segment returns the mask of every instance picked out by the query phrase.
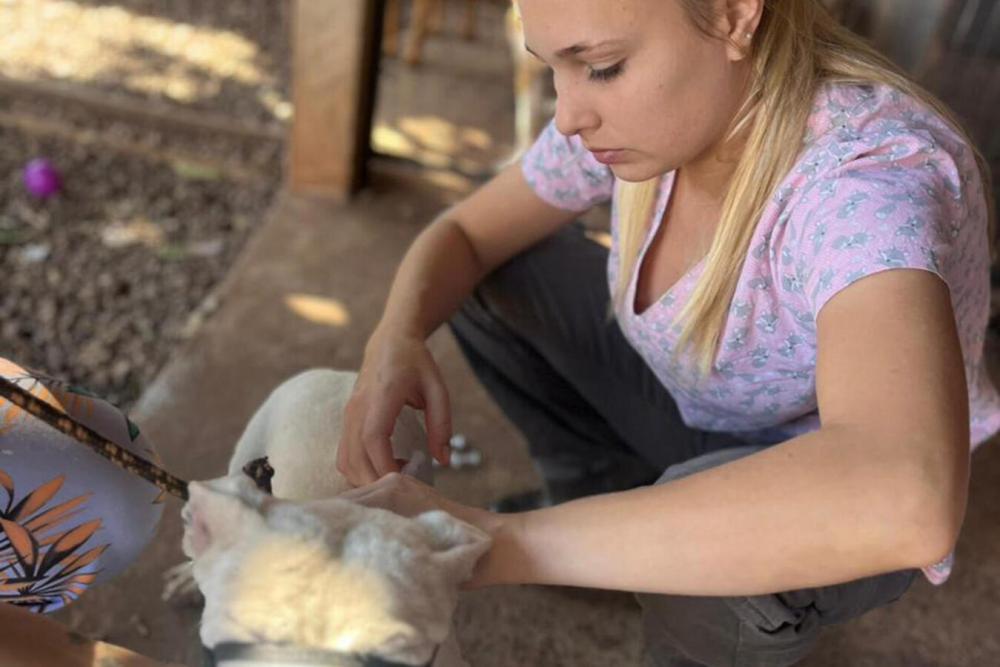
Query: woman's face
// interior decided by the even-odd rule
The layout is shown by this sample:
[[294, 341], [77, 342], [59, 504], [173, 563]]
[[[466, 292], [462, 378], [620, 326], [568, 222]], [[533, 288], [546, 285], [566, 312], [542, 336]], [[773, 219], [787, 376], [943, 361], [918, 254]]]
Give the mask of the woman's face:
[[520, 0], [527, 47], [553, 69], [557, 98], [556, 126], [565, 136], [579, 135], [585, 145], [622, 180], [639, 182], [709, 157], [722, 139], [743, 98], [749, 66], [744, 56], [748, 42], [745, 33], [754, 29], [756, 17], [745, 17], [724, 0], [716, 0], [720, 11], [716, 26], [721, 35], [734, 34], [736, 45], [724, 39], [709, 38], [691, 22], [679, 0]]

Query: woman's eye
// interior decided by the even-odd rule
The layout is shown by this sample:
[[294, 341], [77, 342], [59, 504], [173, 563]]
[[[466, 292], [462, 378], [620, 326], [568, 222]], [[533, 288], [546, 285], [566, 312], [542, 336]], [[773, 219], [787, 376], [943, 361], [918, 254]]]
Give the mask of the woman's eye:
[[590, 69], [589, 75], [589, 79], [593, 81], [600, 81], [605, 82], [615, 78], [622, 72], [624, 65], [624, 61], [623, 61], [604, 69]]

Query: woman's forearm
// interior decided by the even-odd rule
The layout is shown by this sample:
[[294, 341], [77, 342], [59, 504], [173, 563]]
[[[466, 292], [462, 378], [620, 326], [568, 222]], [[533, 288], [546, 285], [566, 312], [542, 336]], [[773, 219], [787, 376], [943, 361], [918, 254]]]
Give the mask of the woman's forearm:
[[881, 451], [849, 433], [817, 431], [729, 464], [662, 485], [584, 499], [520, 515], [501, 515], [493, 549], [481, 563], [472, 586], [506, 583], [552, 584], [683, 595], [751, 595], [845, 582], [874, 574], [928, 565], [945, 554], [943, 533], [933, 526], [933, 494], [924, 491], [940, 482], [947, 489], [946, 474], [924, 469], [933, 465], [908, 465], [888, 447]]
[[385, 332], [402, 333], [423, 339], [427, 337], [456, 310], [483, 276], [484, 271], [471, 244], [459, 226], [444, 215], [422, 232], [407, 252], [395, 276], [378, 330]]

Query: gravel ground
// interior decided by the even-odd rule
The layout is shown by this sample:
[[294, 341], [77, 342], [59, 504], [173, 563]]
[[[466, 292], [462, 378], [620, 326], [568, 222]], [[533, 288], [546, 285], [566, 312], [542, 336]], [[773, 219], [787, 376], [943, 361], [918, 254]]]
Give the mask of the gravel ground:
[[[85, 386], [128, 410], [175, 349], [213, 308], [212, 293], [267, 209], [281, 181], [281, 141], [272, 137], [234, 137], [114, 114], [39, 93], [5, 91], [0, 101], [0, 356]], [[0, 74], [20, 81], [71, 82], [115, 98], [211, 114], [283, 133], [290, 80], [286, 0], [223, 2], [136, 0], [0, 0], [0, 23], [13, 26], [17, 39], [0, 40]], [[22, 168], [34, 157], [48, 157], [63, 174], [64, 191], [44, 202], [29, 196], [22, 183]]]
[[289, 59], [288, 0], [170, 0], [0, 0], [0, 25], [11, 27], [0, 40], [0, 74], [13, 78], [71, 82], [133, 100], [173, 103], [190, 110], [214, 112], [257, 124], [280, 127], [287, 119], [290, 86]]
[[[84, 111], [66, 109], [26, 112], [30, 102], [10, 104], [0, 126], [0, 242], [0, 355], [87, 387], [127, 410], [162, 366], [178, 343], [191, 334], [211, 304], [210, 295], [267, 209], [279, 183], [272, 173], [247, 158], [240, 179], [227, 176], [225, 169], [177, 161], [186, 141], [175, 134], [168, 153], [162, 132], [95, 121], [88, 126]], [[61, 195], [46, 201], [35, 200], [24, 189], [20, 172], [33, 157], [49, 157], [62, 172], [65, 185]], [[223, 155], [254, 155], [253, 150], [231, 146]], [[278, 148], [258, 149], [257, 158], [263, 161]], [[18, 122], [30, 123], [27, 131]]]

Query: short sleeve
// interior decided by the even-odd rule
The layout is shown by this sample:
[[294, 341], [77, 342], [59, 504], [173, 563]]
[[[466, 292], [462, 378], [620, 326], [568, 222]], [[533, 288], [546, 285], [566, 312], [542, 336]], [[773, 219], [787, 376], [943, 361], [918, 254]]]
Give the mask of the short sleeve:
[[558, 208], [571, 211], [585, 211], [596, 205], [611, 200], [615, 179], [610, 169], [595, 160], [592, 154], [587, 150], [578, 136], [566, 137], [558, 132], [553, 121], [549, 123], [522, 159], [521, 168], [527, 183], [540, 198]]
[[814, 318], [833, 295], [863, 278], [889, 269], [919, 269], [938, 274], [953, 291], [982, 277], [973, 275], [976, 267], [988, 267], [988, 251], [985, 209], [981, 213], [969, 201], [981, 195], [978, 176], [964, 173], [947, 152], [931, 143], [911, 142], [893, 151], [862, 155], [811, 184], [809, 190], [789, 214], [788, 232], [776, 255], [783, 293], [798, 292], [804, 297]]

